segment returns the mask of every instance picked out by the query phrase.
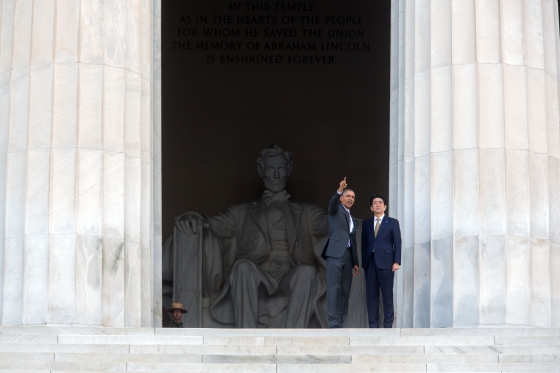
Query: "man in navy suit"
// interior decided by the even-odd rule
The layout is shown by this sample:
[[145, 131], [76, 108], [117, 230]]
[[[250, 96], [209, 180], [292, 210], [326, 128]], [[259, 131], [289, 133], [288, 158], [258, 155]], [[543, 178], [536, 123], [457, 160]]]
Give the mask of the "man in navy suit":
[[357, 253], [355, 222], [350, 213], [350, 209], [355, 201], [355, 195], [353, 190], [347, 188], [346, 178], [340, 182], [339, 188], [331, 199], [328, 206], [329, 237], [321, 256], [326, 260], [327, 316], [330, 328], [342, 328], [348, 312], [348, 301], [351, 287], [352, 277], [357, 275], [359, 271], [359, 265]]
[[394, 320], [393, 293], [394, 272], [400, 268], [401, 260], [401, 234], [398, 220], [389, 217], [385, 215], [386, 206], [385, 199], [382, 195], [376, 194], [370, 198], [370, 207], [374, 214], [374, 217], [364, 222], [362, 228], [362, 266], [365, 271], [367, 307], [370, 328], [379, 328], [379, 292], [381, 288], [384, 316], [384, 328], [391, 328]]

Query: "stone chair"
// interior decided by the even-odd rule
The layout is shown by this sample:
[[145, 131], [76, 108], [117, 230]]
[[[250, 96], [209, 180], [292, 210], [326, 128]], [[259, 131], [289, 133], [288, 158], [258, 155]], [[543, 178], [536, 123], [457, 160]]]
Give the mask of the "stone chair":
[[[225, 263], [235, 261], [231, 257], [232, 251], [227, 249], [233, 244], [218, 238], [209, 230], [202, 229], [193, 235], [182, 234], [175, 228], [173, 234], [166, 241], [163, 247], [163, 309], [167, 307], [173, 302], [181, 302], [189, 312], [183, 317], [184, 327], [221, 328], [236, 328], [235, 324], [225, 324], [216, 320], [210, 313], [210, 300], [221, 288], [228, 275]], [[353, 278], [348, 315], [345, 327], [368, 327], [367, 317], [365, 290], [365, 279], [362, 269], [359, 275]], [[259, 327], [278, 328], [285, 328], [288, 298], [284, 296], [261, 294], [259, 298], [259, 308], [269, 306], [281, 310], [278, 314], [266, 319], [264, 323], [259, 323]], [[326, 327], [326, 298], [323, 294], [317, 303], [318, 317], [311, 317], [309, 328], [315, 328]], [[324, 237], [316, 246], [314, 250], [319, 264], [319, 271], [324, 280], [325, 272], [325, 264], [320, 254], [328, 237]], [[357, 245], [361, 245], [361, 221], [357, 219]], [[361, 262], [361, 250], [357, 251]]]

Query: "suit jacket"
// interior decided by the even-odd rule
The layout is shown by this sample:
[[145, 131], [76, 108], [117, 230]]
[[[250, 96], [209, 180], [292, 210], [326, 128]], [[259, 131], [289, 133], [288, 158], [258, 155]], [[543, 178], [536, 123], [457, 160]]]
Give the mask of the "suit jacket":
[[349, 223], [348, 219], [349, 215], [346, 209], [340, 204], [340, 195], [336, 191], [329, 203], [328, 213], [329, 231], [329, 238], [323, 250], [322, 257], [325, 258], [328, 256], [336, 258], [341, 258], [348, 247], [348, 242], [350, 239], [351, 245], [352, 259], [353, 265], [359, 265], [357, 253], [356, 234], [356, 221], [352, 218], [354, 225], [353, 231], [349, 233]]
[[391, 269], [394, 262], [401, 264], [401, 244], [402, 246], [401, 234], [398, 220], [389, 217], [385, 215], [380, 225], [378, 232], [377, 237], [374, 236], [374, 218], [369, 219], [364, 222], [362, 226], [362, 238], [361, 242], [362, 248], [362, 265], [364, 269], [367, 269], [372, 252], [374, 253], [376, 265], [381, 269]]

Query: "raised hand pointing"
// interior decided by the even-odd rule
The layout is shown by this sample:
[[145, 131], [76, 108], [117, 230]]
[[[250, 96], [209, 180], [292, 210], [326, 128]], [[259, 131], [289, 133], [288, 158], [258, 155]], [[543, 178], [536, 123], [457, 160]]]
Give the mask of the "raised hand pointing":
[[347, 187], [346, 178], [345, 176], [344, 178], [340, 183], [340, 185], [338, 190], [341, 194], [346, 187]]

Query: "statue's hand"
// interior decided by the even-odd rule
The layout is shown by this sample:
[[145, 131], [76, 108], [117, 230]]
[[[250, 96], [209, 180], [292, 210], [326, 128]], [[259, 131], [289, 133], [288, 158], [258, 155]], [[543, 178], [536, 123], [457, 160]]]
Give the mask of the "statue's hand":
[[197, 234], [201, 227], [205, 228], [209, 228], [209, 225], [199, 213], [193, 212], [189, 212], [175, 218], [175, 225], [179, 231], [184, 234], [190, 235]]

